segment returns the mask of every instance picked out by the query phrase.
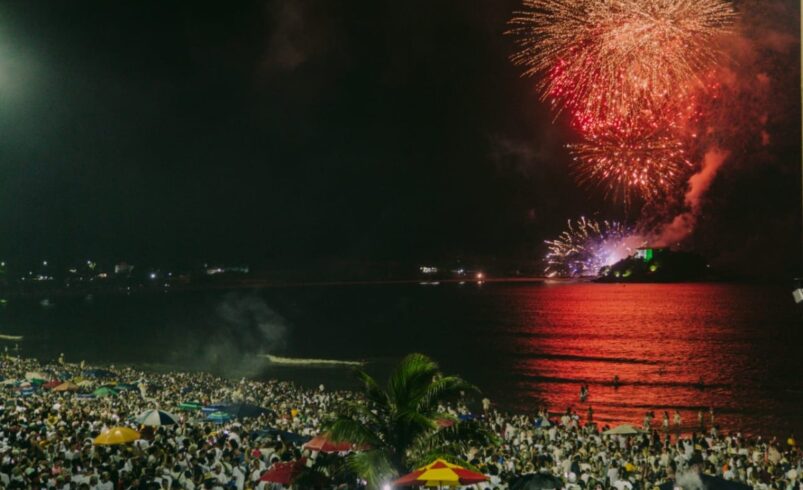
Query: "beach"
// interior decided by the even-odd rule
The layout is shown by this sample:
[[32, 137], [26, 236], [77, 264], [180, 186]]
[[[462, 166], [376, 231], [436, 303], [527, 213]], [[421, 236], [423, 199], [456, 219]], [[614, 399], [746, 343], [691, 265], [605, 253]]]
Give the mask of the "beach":
[[[7, 356], [2, 360], [3, 392], [0, 481], [5, 488], [87, 488], [91, 489], [178, 488], [279, 488], [258, 480], [277, 462], [303, 460], [310, 467], [324, 454], [304, 448], [304, 441], [321, 434], [322, 426], [345, 400], [361, 399], [359, 393], [329, 390], [324, 386], [306, 388], [275, 380], [226, 379], [200, 372], [148, 372], [125, 367], [83, 365], [61, 361], [41, 363], [37, 359]], [[803, 461], [796, 441], [720, 432], [706, 420], [704, 432], [677, 434], [672, 427], [665, 433], [656, 419], [651, 431], [633, 436], [604, 436], [605, 424], [588, 423], [589, 414], [557, 413], [544, 407], [529, 413], [511, 413], [497, 410], [492, 400], [464, 399], [442, 408], [444, 416], [457, 421], [474, 420], [499, 436], [499, 445], [467, 448], [459, 457], [491, 478], [483, 488], [504, 489], [518, 475], [540, 471], [560, 478], [568, 488], [595, 488], [600, 489], [653, 488], [686, 469], [693, 457], [702, 458], [703, 472], [764, 489], [798, 489]], [[141, 431], [137, 439], [120, 445], [99, 445], [92, 442], [110, 428], [122, 426]], [[144, 427], [133, 419], [152, 408], [175, 415], [178, 424]], [[338, 481], [338, 475], [330, 475], [325, 487], [359, 488], [357, 481]]]

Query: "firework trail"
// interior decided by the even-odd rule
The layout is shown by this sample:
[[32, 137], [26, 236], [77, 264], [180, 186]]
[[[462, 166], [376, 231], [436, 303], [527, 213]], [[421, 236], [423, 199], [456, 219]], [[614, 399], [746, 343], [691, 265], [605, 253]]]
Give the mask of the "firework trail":
[[652, 200], [668, 194], [677, 185], [681, 178], [692, 165], [687, 158], [682, 144], [675, 139], [663, 137], [621, 137], [614, 135], [568, 146], [574, 158], [572, 165], [572, 172], [580, 184], [589, 187], [599, 187], [604, 189], [606, 196], [629, 205], [635, 196], [645, 200]]
[[636, 198], [649, 202], [674, 190], [690, 168], [687, 147], [697, 135], [687, 130], [703, 116], [699, 99], [710, 87], [704, 76], [721, 56], [714, 41], [729, 30], [737, 15], [727, 0], [524, 0], [524, 10], [514, 14], [509, 33], [515, 35], [519, 50], [512, 57], [513, 62], [525, 68], [525, 75], [542, 75], [539, 86], [543, 99], [548, 100], [556, 113], [567, 112], [571, 124], [585, 140], [569, 147], [574, 157], [572, 172], [582, 186], [603, 188], [607, 197], [622, 201], [627, 207]]
[[716, 63], [719, 53], [713, 47], [717, 37], [728, 32], [735, 19], [735, 11], [725, 0], [524, 0], [524, 9], [513, 16], [509, 33], [515, 35], [519, 50], [511, 57], [514, 63], [525, 68], [525, 75], [544, 75], [539, 86], [544, 99], [549, 99], [557, 111], [566, 109], [583, 117], [614, 124], [629, 117], [646, 112], [662, 113], [666, 104], [693, 85], [701, 71]]
[[611, 265], [633, 253], [634, 249], [643, 244], [643, 240], [630, 228], [618, 222], [588, 220], [582, 217], [575, 221], [568, 221], [567, 229], [554, 240], [546, 241], [549, 251], [545, 258], [546, 264], [545, 273], [546, 277], [582, 277], [597, 276], [601, 268]]

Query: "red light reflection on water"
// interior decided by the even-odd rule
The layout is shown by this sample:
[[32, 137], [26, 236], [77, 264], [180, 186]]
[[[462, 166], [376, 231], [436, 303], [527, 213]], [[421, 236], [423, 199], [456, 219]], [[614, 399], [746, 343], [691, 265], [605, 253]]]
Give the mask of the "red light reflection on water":
[[[596, 420], [606, 423], [641, 423], [646, 410], [656, 411], [655, 427], [660, 421], [661, 410], [681, 412], [685, 430], [697, 429], [697, 412], [714, 408], [718, 424], [747, 431], [766, 432], [767, 417], [783, 417], [786, 400], [767, 386], [767, 380], [774, 379], [782, 388], [784, 374], [800, 377], [801, 372], [784, 373], [768, 358], [784, 349], [766, 330], [767, 326], [762, 320], [761, 307], [748, 291], [728, 286], [696, 285], [586, 285], [546, 287], [535, 296], [524, 291], [515, 299], [520, 318], [519, 326], [503, 332], [511, 337], [517, 358], [513, 369], [518, 378], [519, 409], [534, 409], [540, 399], [552, 411], [562, 411], [571, 406], [583, 416], [589, 406], [593, 407]], [[589, 384], [590, 395], [584, 403], [579, 400], [580, 385]], [[617, 388], [612, 382], [615, 376], [621, 381]]]

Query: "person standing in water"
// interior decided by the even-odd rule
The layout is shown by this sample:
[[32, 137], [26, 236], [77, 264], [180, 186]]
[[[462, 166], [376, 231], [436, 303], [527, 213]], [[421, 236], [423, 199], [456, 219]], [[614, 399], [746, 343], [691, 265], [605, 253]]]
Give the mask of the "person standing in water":
[[664, 411], [663, 413], [662, 426], [664, 430], [664, 432], [668, 434], [669, 432], [669, 415], [667, 411]]
[[681, 432], [682, 419], [680, 414], [678, 410], [676, 410], [674, 414], [674, 423], [675, 429], [678, 435], [679, 436]]

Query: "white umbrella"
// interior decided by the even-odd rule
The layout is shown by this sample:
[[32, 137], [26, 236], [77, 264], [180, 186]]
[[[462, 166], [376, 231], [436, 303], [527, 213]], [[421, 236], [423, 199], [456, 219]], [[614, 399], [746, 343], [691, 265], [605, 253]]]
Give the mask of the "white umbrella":
[[641, 430], [636, 428], [629, 424], [623, 424], [616, 427], [603, 432], [604, 435], [634, 435], [641, 434], [644, 432]]
[[143, 412], [133, 419], [138, 424], [146, 426], [157, 426], [178, 424], [178, 418], [171, 413], [159, 410], [151, 409]]

